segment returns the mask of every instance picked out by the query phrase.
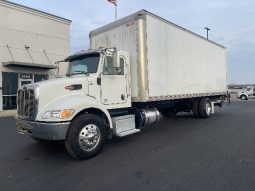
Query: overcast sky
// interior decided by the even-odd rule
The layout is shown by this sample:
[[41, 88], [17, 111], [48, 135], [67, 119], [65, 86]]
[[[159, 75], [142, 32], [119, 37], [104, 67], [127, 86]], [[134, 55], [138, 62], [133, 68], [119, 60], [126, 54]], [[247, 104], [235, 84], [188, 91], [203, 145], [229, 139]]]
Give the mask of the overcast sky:
[[[118, 18], [126, 16], [142, 9], [145, 9], [175, 23], [200, 35], [206, 36], [206, 31], [203, 27], [210, 27], [209, 38], [214, 41], [221, 44], [227, 48], [228, 54], [228, 79], [229, 83], [255, 83], [255, 0], [249, 0], [244, 1], [236, 0], [168, 0], [118, 0]], [[60, 16], [72, 20], [71, 31], [71, 53], [83, 49], [89, 48], [89, 39], [88, 35], [90, 31], [106, 24], [114, 20], [114, 6], [106, 0], [17, 0], [11, 0], [13, 2], [34, 8]]]

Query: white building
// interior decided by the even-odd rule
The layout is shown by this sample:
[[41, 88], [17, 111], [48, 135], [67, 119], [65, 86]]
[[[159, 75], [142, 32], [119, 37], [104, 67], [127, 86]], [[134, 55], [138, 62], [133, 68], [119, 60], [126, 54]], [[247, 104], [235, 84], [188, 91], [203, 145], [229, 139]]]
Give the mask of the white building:
[[[67, 19], [24, 6], [7, 1], [0, 0], [0, 79], [0, 110], [11, 109], [16, 108], [16, 98], [17, 88], [21, 85], [52, 78], [55, 76], [55, 61], [62, 60], [69, 55], [70, 43], [70, 27], [71, 21]], [[65, 73], [66, 68], [62, 67], [60, 73]]]

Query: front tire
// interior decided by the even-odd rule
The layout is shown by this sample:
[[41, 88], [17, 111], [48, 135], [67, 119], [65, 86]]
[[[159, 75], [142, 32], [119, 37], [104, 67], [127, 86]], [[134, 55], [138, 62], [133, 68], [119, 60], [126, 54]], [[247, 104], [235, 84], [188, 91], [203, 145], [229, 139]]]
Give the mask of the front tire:
[[106, 130], [104, 125], [102, 121], [98, 116], [91, 114], [82, 114], [74, 119], [71, 123], [67, 133], [67, 136], [65, 142], [65, 146], [68, 153], [73, 157], [77, 159], [88, 159], [97, 155], [102, 149], [104, 145], [106, 138]]
[[248, 97], [245, 95], [241, 95], [240, 98], [242, 100], [248, 100]]

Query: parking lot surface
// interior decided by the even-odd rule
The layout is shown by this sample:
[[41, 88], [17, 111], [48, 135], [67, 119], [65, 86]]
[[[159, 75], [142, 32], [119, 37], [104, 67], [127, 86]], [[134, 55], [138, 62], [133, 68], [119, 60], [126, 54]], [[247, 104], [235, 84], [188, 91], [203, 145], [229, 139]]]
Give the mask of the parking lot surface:
[[255, 187], [255, 101], [245, 101], [243, 102], [234, 102], [230, 105], [226, 105], [221, 109], [216, 109], [216, 113], [209, 119], [199, 119], [193, 118], [192, 114], [182, 114], [172, 118], [164, 118], [157, 124], [151, 126], [140, 133], [122, 138], [118, 138], [108, 141], [103, 151], [97, 157], [84, 161], [78, 161], [71, 158], [66, 152], [62, 143], [48, 144], [39, 143], [29, 137], [17, 133], [13, 118], [0, 118], [0, 191], [15, 190], [23, 191], [36, 190], [117, 190], [164, 190], [213, 191], [217, 190], [228, 191], [244, 191], [249, 190], [254, 191]]

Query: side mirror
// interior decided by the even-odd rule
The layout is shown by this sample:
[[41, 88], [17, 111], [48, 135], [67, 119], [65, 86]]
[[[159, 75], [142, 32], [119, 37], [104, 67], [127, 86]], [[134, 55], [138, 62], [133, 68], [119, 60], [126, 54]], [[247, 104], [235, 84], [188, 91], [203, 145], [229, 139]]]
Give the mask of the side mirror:
[[114, 63], [114, 68], [120, 68], [120, 61], [119, 56], [119, 52], [116, 50], [114, 53], [113, 58], [113, 63], [114, 61], [113, 65]]
[[59, 78], [59, 65], [60, 61], [56, 61], [55, 64], [56, 65], [55, 76], [57, 78]]

